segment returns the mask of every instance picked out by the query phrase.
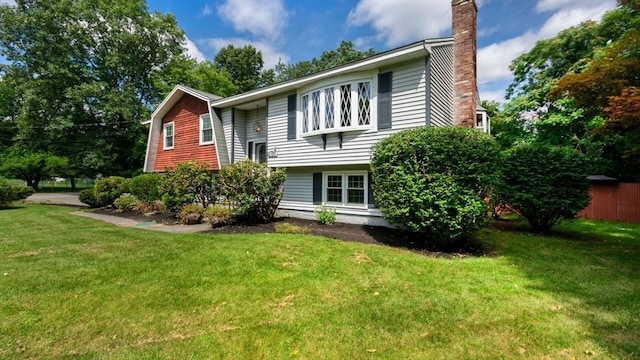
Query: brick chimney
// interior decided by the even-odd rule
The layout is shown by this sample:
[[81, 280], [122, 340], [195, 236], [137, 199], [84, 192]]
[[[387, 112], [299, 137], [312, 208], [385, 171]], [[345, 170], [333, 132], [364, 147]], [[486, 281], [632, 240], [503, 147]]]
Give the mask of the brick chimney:
[[475, 127], [476, 121], [477, 97], [477, 82], [476, 49], [477, 27], [477, 6], [474, 0], [452, 0], [452, 30], [454, 42], [454, 126]]

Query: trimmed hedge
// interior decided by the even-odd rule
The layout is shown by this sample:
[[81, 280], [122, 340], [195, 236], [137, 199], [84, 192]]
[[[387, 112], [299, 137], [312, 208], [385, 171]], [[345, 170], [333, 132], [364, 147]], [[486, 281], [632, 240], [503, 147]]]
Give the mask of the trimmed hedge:
[[488, 224], [491, 201], [487, 201], [498, 179], [500, 170], [500, 159], [499, 144], [490, 136], [474, 129], [455, 127], [424, 127], [402, 131], [381, 141], [374, 146], [371, 164], [372, 184], [375, 200], [386, 220], [400, 228], [424, 235], [428, 239], [444, 242], [454, 241], [479, 230]]
[[575, 149], [545, 145], [535, 144], [517, 146], [505, 153], [503, 182], [499, 189], [500, 197], [529, 222], [534, 231], [548, 231], [560, 221], [574, 218], [578, 212], [586, 207], [590, 201], [589, 192], [588, 170], [589, 166], [587, 157]]

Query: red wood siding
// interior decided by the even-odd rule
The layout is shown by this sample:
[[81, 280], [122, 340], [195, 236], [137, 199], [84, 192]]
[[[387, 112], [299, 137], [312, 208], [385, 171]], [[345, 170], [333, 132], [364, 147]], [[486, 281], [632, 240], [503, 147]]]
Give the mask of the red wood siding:
[[164, 127], [162, 127], [158, 144], [157, 155], [153, 169], [157, 172], [164, 171], [165, 167], [174, 167], [179, 162], [200, 160], [209, 163], [211, 170], [219, 170], [219, 165], [217, 159], [215, 144], [207, 145], [199, 145], [200, 115], [208, 112], [207, 106], [206, 102], [189, 95], [185, 94], [173, 107], [165, 116], [162, 121], [162, 126], [167, 123], [174, 122], [174, 148], [170, 150], [164, 150]]
[[577, 216], [589, 219], [627, 222], [632, 223], [640, 223], [640, 183], [621, 183], [617, 184], [593, 184], [590, 189], [591, 201], [588, 207], [581, 211]]

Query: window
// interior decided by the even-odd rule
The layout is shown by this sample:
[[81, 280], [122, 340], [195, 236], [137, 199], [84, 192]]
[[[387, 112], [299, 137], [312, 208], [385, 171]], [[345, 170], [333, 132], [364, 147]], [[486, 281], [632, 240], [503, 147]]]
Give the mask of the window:
[[367, 204], [367, 176], [365, 171], [357, 172], [333, 173], [325, 173], [324, 182], [324, 199], [326, 203], [345, 206], [363, 206]]
[[372, 93], [371, 80], [360, 81], [338, 84], [312, 90], [302, 95], [301, 100], [302, 104], [301, 108], [302, 134], [322, 133], [332, 131], [343, 131], [351, 129], [365, 129], [370, 127], [372, 122], [371, 113]]
[[248, 158], [258, 163], [267, 163], [267, 154], [266, 143], [258, 143], [248, 142]]
[[164, 136], [164, 145], [163, 149], [165, 150], [169, 150], [174, 148], [174, 122], [172, 122], [164, 124], [163, 128]]
[[213, 133], [212, 120], [209, 114], [204, 114], [200, 116], [200, 145], [205, 145], [213, 143]]

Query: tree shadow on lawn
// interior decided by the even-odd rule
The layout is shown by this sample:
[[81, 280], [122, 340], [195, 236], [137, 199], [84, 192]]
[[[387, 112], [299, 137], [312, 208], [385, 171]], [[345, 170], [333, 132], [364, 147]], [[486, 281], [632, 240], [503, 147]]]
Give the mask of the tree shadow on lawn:
[[[584, 220], [577, 226], [568, 224], [559, 226], [557, 231], [534, 237], [527, 224], [514, 220], [501, 220], [493, 223], [491, 227], [503, 233], [496, 235], [504, 245], [498, 245], [498, 251], [520, 269], [532, 282], [532, 289], [554, 294], [560, 303], [564, 315], [576, 320], [587, 327], [585, 338], [604, 349], [614, 358], [638, 358], [640, 354], [640, 273], [640, 242], [634, 235], [638, 232], [629, 231], [621, 233], [608, 223], [604, 224], [593, 223], [593, 232], [588, 231], [591, 225], [585, 226]], [[587, 350], [582, 348], [585, 344], [573, 344], [573, 350], [577, 355]]]

